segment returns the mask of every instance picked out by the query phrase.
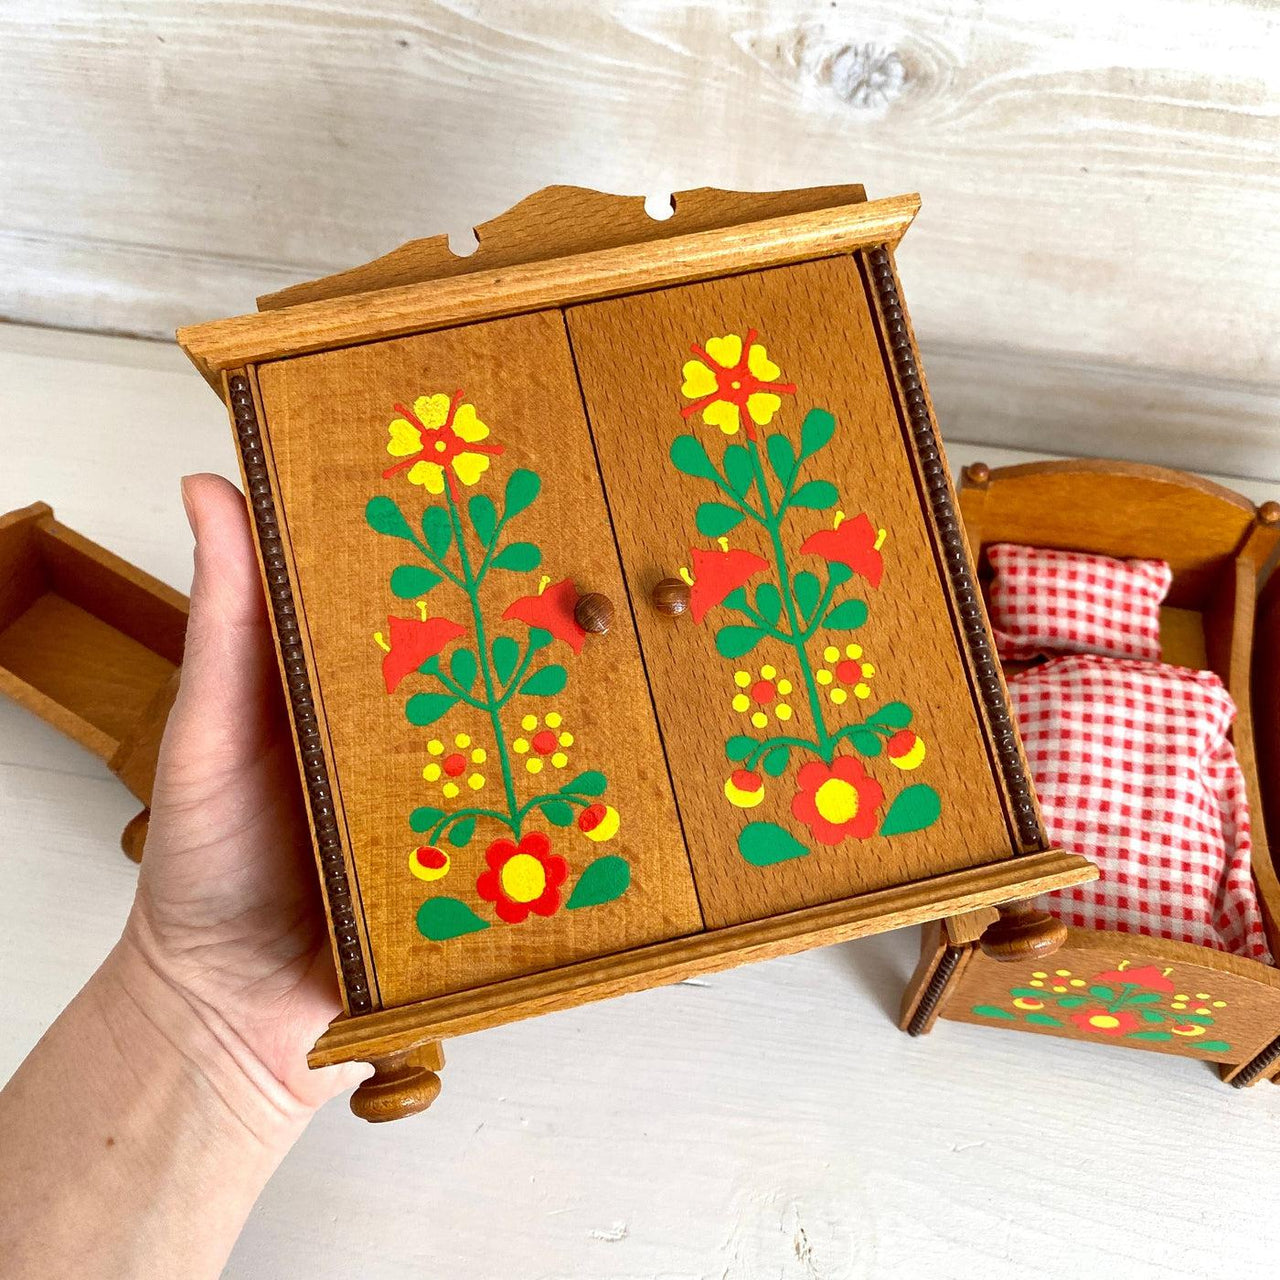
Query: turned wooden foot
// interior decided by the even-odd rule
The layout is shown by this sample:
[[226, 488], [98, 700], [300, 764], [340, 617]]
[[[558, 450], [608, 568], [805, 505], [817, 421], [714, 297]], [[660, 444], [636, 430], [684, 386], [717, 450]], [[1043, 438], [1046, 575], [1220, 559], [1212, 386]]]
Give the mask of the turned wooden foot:
[[376, 1073], [360, 1085], [352, 1097], [350, 1105], [353, 1113], [369, 1122], [384, 1122], [416, 1114], [428, 1108], [440, 1093], [441, 1082], [437, 1073], [444, 1065], [444, 1056], [440, 1042], [430, 1042], [403, 1050], [372, 1061]]
[[149, 810], [145, 809], [128, 822], [121, 835], [121, 849], [135, 864], [141, 861], [149, 827]]
[[988, 957], [1003, 962], [1040, 959], [1054, 954], [1067, 940], [1067, 928], [1052, 915], [1038, 908], [1032, 902], [1024, 901], [1004, 905], [999, 908], [999, 918], [985, 929], [979, 940], [980, 949]]

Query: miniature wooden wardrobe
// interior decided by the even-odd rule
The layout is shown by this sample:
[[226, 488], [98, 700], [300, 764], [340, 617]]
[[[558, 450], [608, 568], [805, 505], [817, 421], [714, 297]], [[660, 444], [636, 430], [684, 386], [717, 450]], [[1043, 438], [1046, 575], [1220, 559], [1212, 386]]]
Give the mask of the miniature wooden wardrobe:
[[[231, 409], [291, 706], [346, 1010], [310, 1055], [313, 1064], [369, 1058], [378, 1071], [352, 1100], [357, 1115], [381, 1120], [422, 1108], [438, 1092], [439, 1041], [457, 1034], [730, 965], [1017, 899], [1093, 877], [1089, 863], [1048, 848], [1012, 725], [890, 254], [918, 208], [915, 196], [869, 202], [857, 186], [761, 195], [698, 191], [676, 195], [671, 218], [654, 222], [638, 200], [551, 188], [478, 230], [479, 250], [457, 259], [442, 238], [413, 243], [367, 266], [260, 300], [261, 313], [182, 330], [178, 339]], [[1045, 952], [1061, 941], [1056, 923], [1017, 907], [987, 933], [994, 953]]]

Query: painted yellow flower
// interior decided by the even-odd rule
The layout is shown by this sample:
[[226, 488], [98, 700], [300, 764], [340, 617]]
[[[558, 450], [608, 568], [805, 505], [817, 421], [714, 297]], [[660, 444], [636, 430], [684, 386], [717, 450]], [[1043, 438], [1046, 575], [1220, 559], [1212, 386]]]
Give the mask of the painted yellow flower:
[[512, 743], [514, 751], [525, 758], [525, 770], [532, 774], [540, 773], [548, 762], [555, 769], [564, 769], [570, 761], [566, 750], [574, 744], [573, 735], [563, 729], [562, 715], [557, 711], [551, 711], [542, 718], [532, 714], [525, 715], [521, 721], [521, 728], [528, 736], [521, 736]]
[[[446, 744], [438, 739], [432, 739], [427, 745], [429, 754], [438, 758], [428, 763], [422, 770], [423, 778], [430, 783], [442, 782], [441, 793], [447, 799], [455, 799], [461, 792], [463, 775], [467, 774], [465, 784], [471, 791], [479, 791], [484, 787], [486, 779], [480, 767], [486, 763], [487, 753], [482, 747], [473, 747], [471, 737], [463, 732], [454, 736], [452, 751], [447, 750]], [[468, 774], [469, 763], [476, 768]]]
[[795, 384], [779, 382], [780, 370], [768, 357], [765, 347], [756, 341], [757, 333], [753, 328], [744, 338], [734, 334], [710, 338], [704, 346], [693, 344], [690, 349], [695, 358], [684, 363], [682, 394], [693, 401], [681, 410], [686, 419], [700, 412], [705, 423], [717, 427], [727, 435], [735, 435], [743, 425], [748, 439], [756, 439], [755, 426], [768, 424], [781, 406], [781, 396], [795, 394]]
[[870, 696], [871, 689], [868, 682], [875, 673], [873, 663], [862, 661], [863, 651], [860, 645], [851, 643], [845, 646], [843, 653], [837, 646], [828, 645], [822, 654], [826, 665], [815, 673], [819, 684], [828, 687], [828, 696], [832, 703], [839, 705], [847, 700], [850, 688], [856, 698], [865, 699]]
[[768, 723], [770, 710], [779, 721], [790, 721], [794, 710], [785, 700], [793, 691], [792, 683], [785, 678], [779, 679], [776, 668], [769, 664], [759, 667], [758, 678], [746, 670], [737, 670], [734, 674], [734, 682], [737, 690], [732, 700], [732, 708], [741, 715], [750, 712], [751, 723], [758, 729], [764, 729]]
[[441, 393], [419, 396], [410, 409], [399, 403], [394, 406], [399, 415], [389, 423], [387, 453], [400, 460], [382, 473], [385, 479], [407, 470], [410, 483], [421, 485], [434, 495], [443, 493], [447, 482], [453, 490], [455, 479], [468, 486], [476, 484], [490, 465], [490, 457], [503, 453], [503, 446], [481, 443], [489, 436], [489, 428], [478, 418], [474, 406], [462, 401], [462, 391], [450, 397]]

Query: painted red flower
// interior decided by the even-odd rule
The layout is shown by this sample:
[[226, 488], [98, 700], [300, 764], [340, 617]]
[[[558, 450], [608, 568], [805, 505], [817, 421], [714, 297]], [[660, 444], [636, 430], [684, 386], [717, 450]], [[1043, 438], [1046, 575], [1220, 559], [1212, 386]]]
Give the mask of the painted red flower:
[[[465, 634], [465, 628], [449, 620], [440, 618], [408, 618], [388, 616], [388, 638], [383, 646], [386, 650], [382, 665], [382, 672], [387, 692], [392, 693], [405, 676], [418, 669], [423, 662], [440, 653], [447, 644]], [[380, 632], [376, 639], [383, 639]]]
[[544, 578], [538, 594], [519, 598], [512, 603], [502, 615], [504, 619], [520, 621], [529, 626], [545, 630], [568, 645], [576, 655], [582, 651], [587, 633], [576, 621], [575, 610], [580, 596], [571, 577], [549, 586], [549, 579]]
[[843, 564], [866, 579], [872, 587], [879, 587], [883, 571], [883, 560], [878, 544], [882, 540], [879, 532], [864, 512], [854, 517], [843, 519], [835, 528], [818, 532], [810, 536], [800, 547], [802, 553], [818, 555], [831, 562]]
[[848, 838], [866, 839], [876, 829], [877, 811], [885, 796], [880, 785], [866, 774], [860, 762], [852, 757], [838, 756], [829, 765], [812, 761], [801, 768], [797, 776], [798, 790], [791, 803], [792, 814], [809, 827], [815, 839], [822, 844], [835, 845]]
[[709, 610], [723, 602], [726, 597], [743, 585], [756, 573], [768, 567], [768, 562], [758, 555], [741, 549], [715, 550], [691, 549], [693, 580], [690, 597], [690, 611], [695, 623], [699, 623]]
[[1148, 990], [1170, 993], [1175, 992], [1175, 986], [1167, 977], [1163, 969], [1153, 965], [1136, 968], [1127, 968], [1103, 972], [1096, 975], [1092, 981], [1096, 984], [1107, 983], [1120, 985], [1125, 984], [1137, 984]]
[[518, 845], [509, 839], [499, 839], [491, 844], [485, 854], [488, 869], [481, 873], [476, 883], [477, 892], [481, 898], [495, 905], [496, 914], [506, 923], [522, 923], [531, 912], [544, 917], [552, 916], [560, 905], [560, 889], [566, 879], [568, 868], [565, 858], [551, 853], [548, 836], [540, 831], [525, 834]]
[[1102, 1007], [1094, 1007], [1070, 1014], [1070, 1020], [1083, 1030], [1093, 1033], [1114, 1036], [1123, 1036], [1142, 1026], [1142, 1019], [1133, 1011], [1123, 1010], [1114, 1012]]

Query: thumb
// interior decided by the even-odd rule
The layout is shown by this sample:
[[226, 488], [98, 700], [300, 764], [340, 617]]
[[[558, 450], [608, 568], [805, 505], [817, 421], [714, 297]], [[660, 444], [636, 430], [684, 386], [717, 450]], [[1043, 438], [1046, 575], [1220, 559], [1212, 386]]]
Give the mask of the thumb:
[[182, 495], [195, 539], [195, 562], [188, 628], [179, 690], [166, 733], [160, 767], [167, 782], [209, 780], [225, 775], [263, 751], [268, 732], [267, 711], [279, 701], [279, 689], [266, 606], [244, 497], [228, 480], [208, 473], [183, 478]]

